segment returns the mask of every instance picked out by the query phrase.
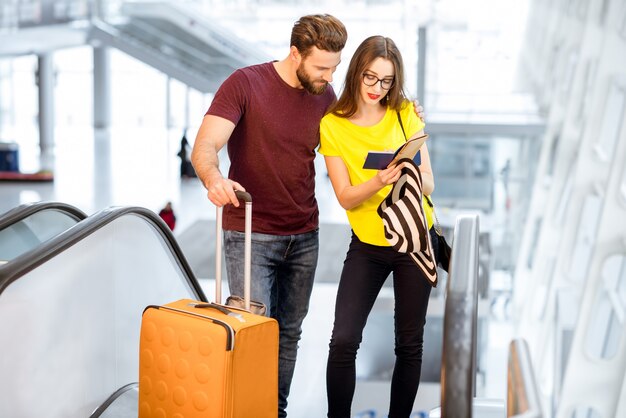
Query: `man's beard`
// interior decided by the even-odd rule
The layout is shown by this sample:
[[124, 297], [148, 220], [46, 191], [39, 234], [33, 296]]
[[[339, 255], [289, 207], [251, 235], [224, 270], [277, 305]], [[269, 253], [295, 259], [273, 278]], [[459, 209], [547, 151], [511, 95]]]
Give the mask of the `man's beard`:
[[328, 84], [325, 80], [322, 85], [318, 85], [314, 84], [310, 77], [306, 72], [302, 64], [297, 67], [296, 73], [299, 81], [305, 90], [310, 93], [314, 95], [320, 95], [324, 92]]

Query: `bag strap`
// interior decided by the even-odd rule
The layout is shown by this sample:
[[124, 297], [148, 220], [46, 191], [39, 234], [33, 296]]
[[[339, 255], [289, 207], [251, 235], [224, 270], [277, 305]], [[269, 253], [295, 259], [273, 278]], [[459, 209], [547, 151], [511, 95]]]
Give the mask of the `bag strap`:
[[405, 132], [401, 118], [400, 113], [399, 111], [396, 111], [397, 117], [402, 131], [406, 142], [407, 140], [406, 132]]
[[435, 219], [435, 225], [434, 223], [435, 230], [437, 234], [443, 236], [442, 228], [441, 227], [438, 219], [436, 213], [434, 205], [428, 195], [424, 195], [425, 199], [428, 204], [432, 209], [432, 212]]
[[[429, 196], [424, 194], [423, 196], [424, 196], [426, 200], [429, 205], [433, 210], [433, 214], [435, 218], [436, 223], [435, 224], [435, 228], [436, 232], [440, 235], [443, 235], [439, 222], [434, 209], [434, 206]], [[405, 141], [407, 141], [406, 133], [405, 132], [399, 111], [396, 111], [397, 117], [404, 136], [405, 137]]]

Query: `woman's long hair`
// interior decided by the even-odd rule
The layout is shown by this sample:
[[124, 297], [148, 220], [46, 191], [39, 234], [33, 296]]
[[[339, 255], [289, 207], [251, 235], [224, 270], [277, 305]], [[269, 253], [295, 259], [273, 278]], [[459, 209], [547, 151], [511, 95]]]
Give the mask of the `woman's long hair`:
[[381, 57], [392, 62], [394, 69], [394, 84], [385, 97], [380, 101], [381, 105], [396, 110], [401, 110], [405, 104], [406, 98], [404, 91], [404, 70], [402, 57], [396, 45], [392, 39], [380, 35], [369, 37], [362, 42], [355, 52], [350, 62], [341, 96], [328, 112], [348, 119], [356, 113], [360, 96], [360, 91], [363, 80], [363, 73], [374, 60]]

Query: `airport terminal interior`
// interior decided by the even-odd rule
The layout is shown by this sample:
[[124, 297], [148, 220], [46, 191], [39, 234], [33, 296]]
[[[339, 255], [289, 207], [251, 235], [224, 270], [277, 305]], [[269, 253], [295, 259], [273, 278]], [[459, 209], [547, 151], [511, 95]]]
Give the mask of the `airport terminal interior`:
[[[450, 274], [440, 269], [438, 286], [432, 291], [428, 307], [421, 381], [411, 417], [502, 417], [597, 418], [626, 417], [626, 109], [626, 0], [287, 0], [0, 0], [0, 343], [0, 418], [138, 417], [139, 328], [144, 307], [185, 299], [216, 301], [216, 210], [194, 172], [180, 172], [184, 154], [189, 155], [202, 119], [221, 83], [237, 68], [287, 57], [292, 23], [305, 14], [330, 13], [343, 21], [350, 36], [331, 85], [340, 93], [350, 57], [362, 39], [378, 33], [393, 38], [404, 56], [407, 95], [422, 104], [436, 188], [432, 196], [443, 232], [453, 247]], [[326, 366], [336, 290], [350, 237], [350, 227], [329, 180], [322, 156], [316, 158], [316, 196], [320, 212], [320, 253], [309, 312], [305, 321], [287, 413], [292, 418], [326, 417]], [[393, 288], [389, 277], [370, 314], [357, 359], [357, 385], [352, 410], [354, 418], [387, 418], [393, 359]], [[170, 201], [177, 218], [172, 231], [157, 214]], [[228, 155], [221, 150], [221, 173], [228, 172]], [[229, 293], [224, 279], [221, 298]]]

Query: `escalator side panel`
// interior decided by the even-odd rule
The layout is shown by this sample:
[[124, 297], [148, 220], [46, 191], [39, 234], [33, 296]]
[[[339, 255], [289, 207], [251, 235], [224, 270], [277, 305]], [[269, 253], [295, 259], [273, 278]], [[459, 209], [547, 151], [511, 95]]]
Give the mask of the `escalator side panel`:
[[0, 359], [0, 417], [44, 416], [64, 418], [88, 416], [119, 387], [137, 381], [139, 328], [143, 309], [150, 304], [160, 304], [186, 297], [198, 297], [159, 230], [144, 218], [130, 215], [116, 219], [12, 282], [0, 295], [0, 341], [4, 352]]

